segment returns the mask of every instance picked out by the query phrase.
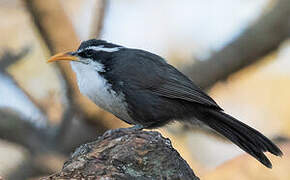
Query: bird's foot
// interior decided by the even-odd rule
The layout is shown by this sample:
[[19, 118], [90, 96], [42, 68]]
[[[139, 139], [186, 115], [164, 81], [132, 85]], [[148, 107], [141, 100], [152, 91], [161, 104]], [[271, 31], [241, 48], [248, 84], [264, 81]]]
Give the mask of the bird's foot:
[[115, 133], [119, 131], [139, 131], [143, 129], [145, 127], [142, 125], [135, 125], [133, 126], [128, 128], [124, 128], [112, 129], [105, 132], [103, 136], [109, 136], [113, 133]]
[[135, 125], [131, 127], [128, 128], [128, 129], [136, 131], [144, 129], [144, 126], [139, 124], [138, 124], [136, 125]]
[[127, 128], [122, 128], [112, 129], [105, 132], [103, 136], [109, 136], [113, 133], [114, 133], [121, 131], [125, 131], [123, 132], [128, 131], [139, 131], [145, 128], [144, 127], [143, 125], [134, 125], [134, 126]]

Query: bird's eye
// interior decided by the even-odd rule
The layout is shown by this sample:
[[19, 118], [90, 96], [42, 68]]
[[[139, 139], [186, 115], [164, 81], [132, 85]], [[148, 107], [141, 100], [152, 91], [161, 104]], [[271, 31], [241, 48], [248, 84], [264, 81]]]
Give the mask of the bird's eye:
[[84, 55], [87, 57], [92, 57], [93, 55], [93, 50], [86, 50], [85, 52], [84, 50]]

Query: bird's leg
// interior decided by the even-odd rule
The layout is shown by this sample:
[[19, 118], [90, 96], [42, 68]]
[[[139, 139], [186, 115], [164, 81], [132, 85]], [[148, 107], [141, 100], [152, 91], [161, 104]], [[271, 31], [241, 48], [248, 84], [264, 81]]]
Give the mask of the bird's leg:
[[133, 126], [128, 129], [135, 130], [140, 130], [144, 129], [144, 126], [139, 124], [137, 124]]
[[138, 124], [136, 125], [135, 125], [131, 127], [127, 128], [123, 128], [113, 129], [106, 131], [103, 136], [111, 136], [109, 135], [115, 132], [122, 131], [139, 131], [145, 128], [143, 125]]

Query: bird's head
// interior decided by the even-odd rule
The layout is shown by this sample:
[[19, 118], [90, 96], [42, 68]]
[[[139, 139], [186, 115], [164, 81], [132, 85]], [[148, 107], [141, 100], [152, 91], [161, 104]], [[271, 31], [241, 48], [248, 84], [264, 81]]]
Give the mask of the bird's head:
[[72, 65], [85, 65], [93, 67], [95, 66], [96, 67], [103, 66], [103, 62], [109, 57], [110, 57], [113, 52], [116, 52], [123, 48], [122, 46], [110, 43], [103, 40], [102, 40], [93, 39], [82, 42], [80, 46], [76, 51], [72, 52], [59, 53], [51, 57], [48, 61], [49, 62], [62, 61], [72, 61]]

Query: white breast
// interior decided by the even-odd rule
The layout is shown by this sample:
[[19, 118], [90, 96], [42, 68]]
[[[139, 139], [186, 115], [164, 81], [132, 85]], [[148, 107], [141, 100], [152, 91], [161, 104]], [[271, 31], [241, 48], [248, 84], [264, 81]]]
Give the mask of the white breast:
[[117, 93], [111, 88], [111, 84], [108, 83], [107, 80], [100, 76], [98, 72], [104, 72], [104, 68], [103, 68], [102, 64], [96, 62], [92, 65], [88, 65], [76, 62], [71, 62], [72, 67], [75, 72], [77, 76], [77, 80], [79, 88], [81, 93], [85, 95], [90, 99], [97, 105], [103, 109], [110, 112], [121, 119], [125, 121], [132, 122], [131, 118], [127, 112], [127, 106], [124, 95], [123, 93]]

